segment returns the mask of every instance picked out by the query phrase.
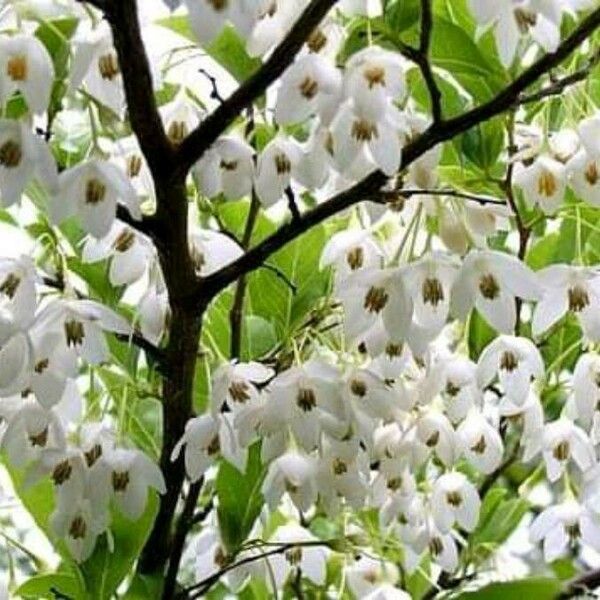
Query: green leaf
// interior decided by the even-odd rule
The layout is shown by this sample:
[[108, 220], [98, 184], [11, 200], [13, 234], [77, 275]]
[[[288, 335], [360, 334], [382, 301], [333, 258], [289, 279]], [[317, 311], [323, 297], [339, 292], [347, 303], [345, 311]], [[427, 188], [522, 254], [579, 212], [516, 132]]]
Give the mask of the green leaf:
[[554, 600], [562, 590], [562, 586], [560, 581], [556, 579], [544, 578], [531, 578], [516, 581], [500, 582], [490, 584], [472, 592], [464, 592], [454, 597], [457, 600], [492, 600], [523, 599], [528, 598], [538, 600]]
[[217, 514], [222, 539], [228, 551], [234, 553], [247, 538], [262, 508], [264, 501], [261, 491], [262, 483], [266, 474], [266, 468], [261, 462], [260, 441], [249, 447], [248, 459], [245, 473], [242, 473], [226, 461], [221, 462], [216, 481], [216, 490], [219, 501]]
[[455, 141], [466, 158], [486, 172], [490, 171], [497, 163], [499, 157], [505, 146], [504, 129], [501, 119], [494, 119], [478, 125], [470, 129], [461, 136]]
[[472, 310], [468, 323], [468, 341], [469, 357], [476, 362], [484, 348], [496, 337], [497, 333], [480, 315], [476, 310]]
[[85, 590], [82, 590], [79, 580], [74, 576], [67, 573], [56, 572], [56, 573], [36, 575], [32, 577], [19, 586], [14, 592], [16, 596], [28, 599], [56, 599], [60, 593], [63, 597], [78, 599], [85, 595]]
[[385, 6], [384, 16], [387, 26], [396, 33], [401, 33], [414, 25], [419, 23], [421, 8], [420, 0], [392, 0]]
[[[261, 60], [250, 57], [246, 51], [244, 42], [232, 27], [226, 27], [218, 37], [209, 45], [203, 48], [207, 53], [223, 67], [239, 82], [244, 81], [261, 66]], [[159, 20], [158, 24], [163, 26], [194, 42], [197, 40], [189, 24], [189, 19], [185, 16], [175, 16]]]

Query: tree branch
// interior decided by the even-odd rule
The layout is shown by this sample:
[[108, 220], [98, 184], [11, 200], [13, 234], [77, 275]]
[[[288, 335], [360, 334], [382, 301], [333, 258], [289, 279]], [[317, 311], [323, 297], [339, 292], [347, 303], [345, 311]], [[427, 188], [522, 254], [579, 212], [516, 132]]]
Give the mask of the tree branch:
[[429, 51], [433, 24], [432, 9], [432, 0], [421, 0], [421, 25], [420, 44], [417, 63], [427, 86], [431, 101], [432, 107], [432, 117], [434, 123], [441, 121], [443, 117], [442, 112], [442, 98], [441, 93], [437, 85], [429, 59]]
[[136, 0], [102, 0], [103, 9], [112, 31], [114, 44], [118, 57], [127, 101], [129, 121], [137, 137], [142, 151], [155, 178], [159, 178], [171, 173], [175, 164], [175, 152], [166, 135], [156, 103], [150, 66], [141, 34]]
[[[540, 77], [562, 62], [588, 38], [600, 25], [600, 8], [597, 8], [561, 43], [556, 51], [545, 55], [528, 68], [508, 86], [495, 97], [486, 103], [451, 119], [432, 124], [422, 135], [404, 147], [402, 162], [400, 170], [404, 170], [427, 151], [438, 144], [451, 139], [478, 124], [511, 109], [522, 93]], [[375, 171], [362, 180], [346, 190], [334, 196], [294, 221], [283, 225], [273, 234], [232, 263], [203, 279], [198, 287], [211, 298], [234, 281], [241, 275], [257, 268], [270, 256], [314, 226], [361, 201], [377, 199], [380, 189], [387, 182], [387, 177], [380, 171]]]
[[305, 42], [336, 2], [336, 0], [312, 0], [285, 38], [277, 47], [262, 67], [243, 84], [196, 128], [182, 143], [177, 153], [177, 168], [186, 173], [193, 165], [239, 115], [247, 107], [263, 94], [270, 85], [276, 81], [293, 61]]
[[575, 597], [585, 596], [600, 586], [600, 569], [596, 569], [583, 574], [569, 582], [563, 592], [557, 596], [556, 600], [566, 600]]

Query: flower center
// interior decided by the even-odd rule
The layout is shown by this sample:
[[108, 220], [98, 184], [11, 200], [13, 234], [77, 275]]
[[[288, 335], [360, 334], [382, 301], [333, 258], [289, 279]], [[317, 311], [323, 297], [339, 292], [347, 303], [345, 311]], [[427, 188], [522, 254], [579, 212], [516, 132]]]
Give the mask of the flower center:
[[348, 472], [347, 464], [340, 458], [335, 458], [333, 462], [333, 467], [332, 465], [333, 473], [336, 475], [342, 475]]
[[480, 292], [485, 299], [492, 300], [496, 299], [499, 295], [500, 291], [500, 287], [496, 279], [492, 274], [488, 273], [483, 275], [480, 279], [479, 284], [479, 288]]
[[26, 55], [13, 55], [8, 59], [6, 73], [12, 81], [26, 81], [28, 74], [28, 63]]
[[133, 245], [135, 241], [135, 233], [131, 230], [125, 227], [118, 236], [113, 243], [114, 250], [120, 253], [123, 253], [129, 250]]
[[219, 546], [216, 550], [214, 556], [214, 563], [220, 568], [224, 568], [229, 563], [229, 559], [223, 548]]
[[45, 447], [47, 443], [48, 439], [48, 429], [47, 427], [40, 432], [29, 436], [29, 440], [32, 446], [37, 447]]
[[69, 533], [70, 537], [75, 540], [81, 539], [85, 538], [87, 530], [87, 525], [85, 521], [82, 516], [78, 516], [70, 523]]
[[70, 479], [72, 472], [72, 466], [68, 460], [64, 460], [55, 467], [52, 474], [52, 478], [56, 486], [57, 485], [61, 485]]
[[481, 436], [473, 446], [471, 446], [471, 450], [476, 453], [479, 454], [483, 454], [485, 451], [487, 446], [486, 441], [484, 435], [481, 435]]
[[15, 295], [20, 284], [21, 280], [17, 275], [13, 273], [9, 273], [4, 280], [0, 285], [0, 293], [1, 293], [9, 297], [7, 298], [13, 299]]
[[368, 84], [369, 89], [373, 89], [376, 85], [380, 85], [384, 88], [386, 84], [385, 77], [385, 69], [380, 66], [372, 66], [368, 67], [363, 71], [363, 75]]
[[309, 76], [308, 76], [300, 83], [299, 88], [301, 95], [308, 100], [310, 100], [316, 96], [319, 89], [318, 82]]
[[233, 381], [230, 385], [228, 390], [231, 397], [234, 401], [240, 403], [244, 403], [250, 399], [249, 389], [249, 385], [244, 381]]
[[280, 153], [274, 156], [274, 160], [276, 171], [278, 175], [283, 175], [291, 173], [291, 162], [289, 158], [284, 153]]
[[438, 443], [440, 437], [440, 433], [439, 430], [435, 430], [427, 439], [425, 442], [425, 445], [430, 448], [435, 447]]
[[172, 121], [168, 128], [167, 135], [169, 139], [173, 144], [177, 145], [181, 143], [185, 138], [187, 136], [188, 130], [186, 123], [182, 121]]
[[568, 300], [569, 310], [575, 313], [583, 311], [590, 303], [589, 296], [587, 290], [583, 287], [579, 285], [576, 285], [568, 290]]
[[565, 524], [564, 527], [565, 532], [572, 542], [577, 540], [581, 534], [579, 523], [578, 522], [570, 524]]
[[106, 195], [106, 186], [99, 180], [94, 178], [88, 181], [86, 187], [85, 200], [86, 204], [95, 205], [101, 203], [104, 199]]
[[213, 456], [219, 453], [220, 451], [220, 439], [218, 434], [212, 438], [210, 442], [206, 448], [207, 455], [209, 456]]
[[321, 29], [315, 29], [309, 37], [307, 41], [307, 45], [311, 53], [317, 53], [321, 51], [327, 43], [328, 39]]
[[83, 323], [79, 321], [73, 319], [65, 322], [64, 327], [67, 345], [69, 347], [74, 347], [78, 346], [82, 344], [85, 336], [85, 332]]
[[396, 478], [392, 478], [387, 481], [387, 488], [391, 491], [396, 491], [401, 488], [403, 481], [402, 482], [402, 477], [394, 477]]
[[522, 8], [517, 8], [514, 12], [516, 22], [520, 31], [523, 35], [527, 33], [530, 27], [535, 26], [537, 20], [537, 16], [535, 13]]
[[353, 122], [351, 130], [351, 134], [354, 139], [359, 142], [370, 142], [374, 138], [378, 137], [378, 132], [377, 127], [375, 124], [363, 119], [360, 119]]
[[100, 74], [103, 79], [109, 81], [113, 81], [118, 75], [120, 71], [117, 57], [114, 53], [110, 53], [101, 56], [98, 61], [98, 66]]
[[207, 0], [208, 4], [216, 11], [218, 12], [222, 11], [226, 9], [228, 5], [228, 0]]
[[584, 176], [587, 182], [592, 186], [596, 185], [596, 184], [600, 178], [600, 173], [599, 173], [597, 164], [594, 160], [587, 165], [587, 166], [584, 172]]
[[509, 351], [505, 351], [501, 356], [500, 363], [500, 369], [507, 371], [507, 372], [511, 372], [518, 368], [519, 363], [519, 359], [514, 353]]
[[91, 449], [84, 453], [85, 458], [87, 466], [91, 468], [99, 459], [102, 455], [103, 451], [102, 450], [102, 446], [99, 444], [95, 444]]
[[391, 342], [386, 345], [385, 351], [386, 355], [391, 358], [401, 356], [403, 349], [403, 345]]
[[423, 283], [422, 288], [422, 295], [423, 301], [426, 305], [428, 303], [435, 307], [444, 300], [444, 291], [441, 282], [436, 278], [426, 278]]
[[235, 171], [238, 167], [239, 162], [235, 160], [231, 161], [227, 161], [223, 158], [220, 163], [220, 168], [225, 171], [231, 172]]
[[372, 313], [380, 313], [386, 305], [389, 299], [389, 297], [385, 289], [381, 287], [371, 287], [366, 294], [364, 302], [364, 308]]
[[461, 391], [461, 387], [449, 380], [448, 380], [446, 384], [445, 391], [446, 394], [451, 397], [456, 397], [459, 393]]
[[446, 493], [446, 499], [449, 505], [455, 508], [461, 505], [463, 500], [460, 492], [456, 491], [450, 491]]
[[432, 556], [439, 556], [443, 551], [443, 543], [440, 538], [436, 536], [431, 538], [428, 545], [429, 549]]
[[556, 445], [553, 450], [553, 457], [557, 460], [563, 462], [568, 460], [570, 456], [570, 446], [568, 441], [564, 440]]
[[364, 252], [362, 247], [358, 246], [358, 247], [353, 248], [346, 253], [346, 261], [352, 271], [356, 270], [362, 267], [364, 263]]
[[555, 195], [559, 186], [555, 177], [551, 172], [547, 171], [543, 171], [540, 176], [538, 180], [538, 194], [549, 198]]
[[7, 140], [0, 148], [0, 165], [9, 168], [14, 168], [19, 166], [23, 158], [21, 145], [13, 140]]
[[286, 552], [285, 555], [286, 559], [290, 565], [297, 565], [301, 562], [302, 558], [302, 548], [298, 547], [294, 547]]
[[48, 368], [49, 364], [49, 358], [45, 358], [40, 360], [35, 364], [34, 369], [35, 373], [38, 374], [42, 374]]
[[296, 401], [298, 407], [304, 412], [309, 412], [315, 408], [317, 404], [316, 396], [313, 390], [308, 388], [299, 388]]
[[140, 174], [142, 167], [142, 158], [138, 155], [135, 154], [128, 157], [126, 163], [126, 168], [127, 174], [130, 179], [134, 179]]
[[352, 379], [350, 386], [351, 392], [355, 395], [362, 398], [366, 395], [367, 391], [367, 387], [365, 382], [359, 379]]
[[129, 471], [123, 471], [119, 472], [114, 470], [112, 473], [112, 484], [114, 492], [124, 492], [127, 490], [130, 480]]

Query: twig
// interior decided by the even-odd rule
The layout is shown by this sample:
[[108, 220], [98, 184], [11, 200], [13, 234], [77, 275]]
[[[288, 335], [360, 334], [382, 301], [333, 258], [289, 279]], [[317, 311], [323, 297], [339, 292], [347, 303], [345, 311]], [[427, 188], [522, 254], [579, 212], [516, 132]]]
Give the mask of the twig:
[[432, 107], [432, 117], [435, 124], [443, 119], [442, 111], [442, 96], [435, 79], [429, 58], [429, 51], [433, 24], [432, 9], [432, 0], [421, 0], [421, 28], [419, 54], [417, 62], [427, 87], [430, 96]]
[[307, 39], [336, 2], [336, 0], [312, 0], [284, 39], [277, 47], [262, 67], [243, 84], [196, 128], [182, 143], [177, 153], [177, 168], [185, 174], [237, 117], [247, 107], [263, 94], [270, 85], [276, 81], [293, 61]]
[[381, 194], [383, 201], [394, 201], [399, 196], [403, 198], [408, 199], [414, 196], [445, 196], [469, 200], [484, 205], [489, 205], [489, 204], [505, 206], [506, 202], [501, 199], [488, 196], [474, 194], [451, 189], [402, 189], [392, 192], [382, 192]]
[[272, 272], [288, 286], [293, 294], [297, 294], [297, 285], [292, 281], [289, 278], [283, 271], [274, 265], [268, 263], [264, 263], [259, 267], [268, 270]]
[[600, 569], [596, 569], [583, 574], [569, 582], [568, 583], [564, 591], [557, 596], [556, 600], [566, 600], [575, 597], [583, 596], [600, 587]]
[[218, 101], [222, 103], [225, 101], [218, 89], [217, 79], [212, 75], [204, 68], [199, 68], [198, 70], [200, 74], [201, 74], [207, 78], [211, 84], [212, 88], [210, 95], [211, 98]]
[[300, 219], [301, 215], [297, 205], [294, 193], [290, 185], [285, 189], [285, 193], [288, 203], [288, 207], [290, 211], [292, 218], [292, 222]]

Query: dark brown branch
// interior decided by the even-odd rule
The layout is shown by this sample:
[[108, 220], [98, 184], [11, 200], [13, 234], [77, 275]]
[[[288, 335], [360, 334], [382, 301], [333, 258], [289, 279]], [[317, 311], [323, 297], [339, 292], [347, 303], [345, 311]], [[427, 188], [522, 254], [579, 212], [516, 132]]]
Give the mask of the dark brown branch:
[[432, 7], [432, 0], [421, 0], [421, 23], [420, 44], [417, 63], [424, 79], [430, 96], [432, 108], [432, 116], [434, 124], [442, 120], [442, 96], [435, 79], [429, 58], [429, 51], [433, 24]]
[[566, 600], [575, 597], [586, 597], [593, 591], [600, 587], [600, 569], [596, 569], [583, 574], [568, 583], [564, 591], [557, 596], [556, 600]]
[[102, 0], [103, 10], [112, 30], [114, 45], [118, 56], [128, 108], [128, 116], [150, 169], [156, 179], [173, 172], [175, 152], [166, 135], [156, 103], [151, 71], [141, 34], [136, 0]]
[[285, 38], [272, 53], [270, 57], [257, 72], [253, 75], [198, 126], [182, 143], [177, 154], [177, 168], [186, 173], [193, 165], [239, 115], [247, 107], [263, 94], [271, 84], [276, 81], [293, 61], [307, 39], [336, 2], [336, 0], [312, 0]]
[[172, 543], [168, 567], [163, 588], [162, 596], [163, 600], [170, 600], [174, 595], [177, 583], [177, 579], [186, 539], [189, 532], [194, 523], [193, 519], [199, 496], [205, 479], [201, 478], [200, 480], [190, 485], [184, 507], [177, 523]]
[[211, 89], [210, 98], [214, 99], [221, 103], [225, 101], [219, 91], [216, 77], [210, 74], [207, 70], [203, 68], [199, 68], [198, 72], [208, 79], [211, 85]]
[[550, 97], [560, 95], [568, 88], [587, 79], [590, 75], [592, 70], [600, 63], [600, 48], [593, 53], [584, 66], [575, 72], [567, 76], [555, 80], [549, 85], [532, 94], [526, 95], [522, 95], [518, 100], [517, 105], [525, 105], [541, 101]]
[[417, 196], [437, 196], [450, 197], [472, 201], [484, 205], [498, 205], [505, 206], [506, 202], [501, 199], [483, 195], [473, 194], [452, 189], [402, 189], [392, 192], [381, 192], [381, 196], [384, 202], [395, 201], [399, 197], [407, 199]]
[[[528, 68], [498, 95], [488, 102], [449, 120], [433, 124], [419, 137], [404, 148], [401, 170], [405, 169], [427, 151], [438, 144], [451, 139], [477, 125], [511, 109], [520, 95], [543, 75], [559, 64], [575, 50], [600, 26], [600, 7], [582, 21], [576, 29], [561, 43], [556, 51], [545, 55]], [[350, 188], [336, 195], [305, 214], [295, 221], [284, 225], [277, 231], [231, 264], [204, 279], [200, 286], [204, 293], [215, 295], [242, 275], [259, 267], [270, 256], [314, 226], [361, 201], [378, 199], [381, 187], [387, 182], [387, 178], [381, 171], [375, 171]]]
[[106, 1], [104, 0], [77, 0], [79, 3], [88, 4], [102, 11], [106, 10]]

